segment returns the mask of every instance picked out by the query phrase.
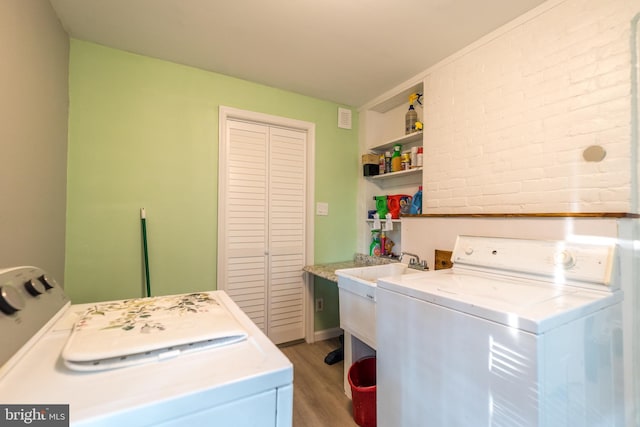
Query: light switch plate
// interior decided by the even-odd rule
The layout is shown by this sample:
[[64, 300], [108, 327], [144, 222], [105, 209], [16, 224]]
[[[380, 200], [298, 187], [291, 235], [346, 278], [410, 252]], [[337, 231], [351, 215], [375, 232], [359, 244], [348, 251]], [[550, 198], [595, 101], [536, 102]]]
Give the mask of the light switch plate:
[[329, 212], [329, 207], [328, 203], [322, 202], [317, 202], [316, 205], [316, 215], [323, 216], [328, 216]]

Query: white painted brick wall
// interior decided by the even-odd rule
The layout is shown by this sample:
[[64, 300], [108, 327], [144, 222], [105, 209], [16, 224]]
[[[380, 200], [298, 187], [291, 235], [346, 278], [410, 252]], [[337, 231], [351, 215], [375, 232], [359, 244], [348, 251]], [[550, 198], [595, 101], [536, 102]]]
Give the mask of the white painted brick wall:
[[[424, 202], [425, 213], [556, 212], [629, 212], [631, 207], [631, 20], [640, 10], [640, 3], [634, 0], [552, 0], [433, 67], [425, 72], [425, 139]], [[606, 158], [598, 163], [584, 161], [581, 152], [590, 145], [601, 145], [607, 152]]]

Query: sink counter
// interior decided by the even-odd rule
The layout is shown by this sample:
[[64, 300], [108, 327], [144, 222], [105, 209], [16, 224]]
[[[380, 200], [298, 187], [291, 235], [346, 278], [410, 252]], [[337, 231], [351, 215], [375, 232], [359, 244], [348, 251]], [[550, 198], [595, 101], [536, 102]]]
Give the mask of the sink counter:
[[[308, 265], [303, 267], [303, 271], [309, 274], [309, 278], [308, 282], [310, 287], [308, 294], [310, 295], [307, 304], [309, 313], [311, 313], [310, 321], [312, 326], [306, 335], [315, 339], [315, 333], [313, 320], [314, 308], [314, 297], [315, 293], [313, 276], [323, 278], [338, 285], [338, 276], [334, 273], [338, 270], [361, 267], [367, 267], [397, 262], [399, 260], [385, 257], [377, 257], [361, 254], [355, 254], [352, 260], [324, 264]], [[351, 335], [348, 331], [344, 331], [344, 348], [340, 349], [344, 355], [345, 359], [344, 370], [344, 390], [348, 397], [351, 397], [351, 391], [348, 382], [348, 370], [352, 363], [351, 357], [354, 352], [352, 346], [352, 339]], [[355, 354], [371, 355], [375, 351], [363, 343], [358, 347], [356, 343]], [[354, 341], [360, 341], [355, 338]]]
[[324, 264], [310, 265], [303, 267], [303, 271], [307, 272], [316, 276], [321, 277], [336, 283], [338, 282], [338, 278], [335, 273], [336, 270], [349, 268], [362, 267], [387, 264], [399, 261], [396, 259], [381, 257], [377, 257], [361, 254], [355, 254], [353, 260]]

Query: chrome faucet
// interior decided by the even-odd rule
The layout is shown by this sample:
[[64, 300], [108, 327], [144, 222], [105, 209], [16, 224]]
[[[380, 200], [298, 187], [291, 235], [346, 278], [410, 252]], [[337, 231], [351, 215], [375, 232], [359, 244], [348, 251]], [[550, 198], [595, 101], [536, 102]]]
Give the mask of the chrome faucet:
[[402, 252], [400, 257], [400, 261], [404, 261], [403, 260], [405, 256], [409, 256], [413, 258], [410, 261], [411, 264], [420, 262], [420, 259], [418, 255], [416, 254], [411, 253], [407, 252]]
[[408, 265], [410, 269], [411, 268], [424, 271], [428, 270], [427, 260], [420, 261], [419, 255], [407, 252], [402, 252], [400, 258], [400, 262], [402, 262], [405, 256], [410, 256], [411, 258]]

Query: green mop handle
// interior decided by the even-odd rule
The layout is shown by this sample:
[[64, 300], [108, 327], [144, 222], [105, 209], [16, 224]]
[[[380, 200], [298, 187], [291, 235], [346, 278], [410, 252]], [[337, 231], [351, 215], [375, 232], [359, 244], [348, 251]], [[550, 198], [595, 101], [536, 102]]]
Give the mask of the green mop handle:
[[145, 271], [146, 289], [147, 297], [151, 297], [151, 289], [149, 269], [148, 251], [147, 242], [146, 219], [146, 213], [144, 208], [141, 208], [140, 213], [141, 222], [142, 230], [143, 246], [144, 258]]

